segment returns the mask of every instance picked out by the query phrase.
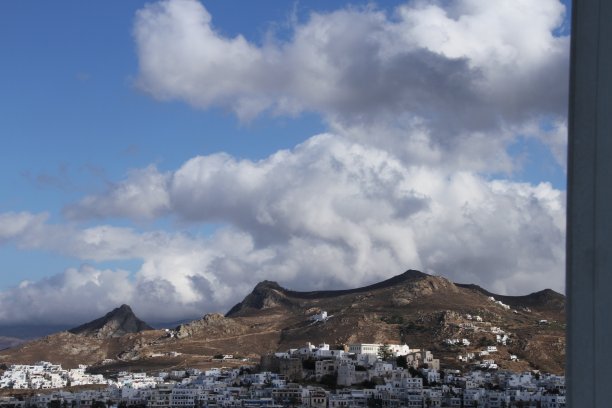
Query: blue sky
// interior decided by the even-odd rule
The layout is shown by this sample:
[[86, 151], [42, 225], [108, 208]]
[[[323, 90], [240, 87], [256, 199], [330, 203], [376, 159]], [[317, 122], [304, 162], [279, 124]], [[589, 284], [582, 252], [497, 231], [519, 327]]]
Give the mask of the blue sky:
[[[88, 3], [70, 1], [59, 3], [10, 2], [2, 5], [0, 43], [5, 55], [0, 72], [4, 97], [0, 102], [2, 120], [0, 124], [6, 145], [2, 150], [0, 180], [6, 192], [0, 200], [0, 211], [49, 212], [54, 219], [61, 219], [60, 212], [63, 206], [124, 176], [127, 170], [154, 163], [161, 169], [173, 169], [194, 155], [224, 151], [240, 157], [260, 159], [282, 148], [288, 148], [325, 129], [319, 117], [306, 114], [296, 118], [272, 120], [264, 118], [243, 125], [223, 109], [197, 110], [182, 103], [159, 103], [140, 92], [133, 84], [138, 65], [132, 34], [134, 15], [146, 2], [100, 2]], [[258, 7], [248, 1], [240, 4], [241, 13], [234, 13], [237, 4], [218, 1], [207, 5], [219, 14], [219, 28], [231, 35], [243, 33], [258, 41], [269, 28], [284, 24], [294, 10], [290, 3], [277, 1], [264, 11], [255, 11]], [[17, 250], [13, 247], [1, 249], [5, 273], [0, 278], [0, 287], [7, 288], [25, 279], [39, 278], [48, 275], [52, 267], [60, 271], [73, 263], [72, 259], [52, 254]]]
[[[563, 291], [565, 99], [567, 93], [568, 5], [549, 0], [535, 6], [529, 2], [492, 2], [490, 8], [468, 1], [443, 2], [363, 1], [255, 2], [178, 0], [169, 2], [7, 2], [0, 4], [0, 90], [0, 133], [4, 144], [0, 152], [0, 258], [3, 267], [0, 282], [0, 323], [39, 321], [62, 313], [67, 321], [83, 319], [125, 302], [146, 315], [176, 318], [229, 308], [259, 280], [272, 279], [297, 290], [367, 284], [414, 267], [506, 293], [519, 293], [548, 286]], [[97, 300], [76, 313], [73, 304], [89, 297]], [[31, 299], [55, 304], [46, 310]], [[531, 31], [517, 29], [516, 22], [523, 22]]]

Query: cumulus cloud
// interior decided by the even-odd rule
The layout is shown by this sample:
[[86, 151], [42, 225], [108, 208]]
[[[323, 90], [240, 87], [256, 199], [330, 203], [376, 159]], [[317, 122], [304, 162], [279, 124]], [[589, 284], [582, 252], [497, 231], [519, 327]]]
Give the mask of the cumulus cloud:
[[[70, 208], [85, 217], [90, 211], [97, 218], [106, 207], [110, 216], [132, 216], [135, 206], [151, 208], [150, 214], [165, 213], [185, 223], [219, 222], [224, 225], [212, 237], [159, 231], [145, 232], [105, 225], [79, 229], [73, 226], [50, 224], [42, 217], [30, 214], [2, 214], [8, 225], [15, 224], [11, 239], [21, 246], [63, 252], [80, 259], [102, 261], [135, 258], [143, 263], [130, 279], [118, 272], [106, 275], [123, 279], [125, 299], [155, 318], [172, 318], [214, 310], [224, 311], [237, 302], [259, 281], [270, 278], [293, 289], [344, 288], [372, 283], [411, 268], [442, 275], [458, 282], [478, 283], [491, 290], [516, 294], [546, 287], [563, 290], [565, 194], [546, 183], [535, 185], [499, 180], [489, 180], [473, 172], [450, 172], [421, 165], [407, 165], [386, 151], [369, 147], [339, 136], [324, 134], [312, 138], [292, 150], [280, 151], [260, 161], [240, 160], [226, 154], [193, 157], [176, 170], [160, 176], [166, 181], [160, 185], [158, 176], [142, 177], [139, 171], [131, 172], [114, 190], [86, 198]], [[31, 284], [4, 294], [6, 305], [21, 295], [21, 290], [32, 291]], [[33, 288], [56, 284], [72, 290], [63, 277], [36, 283]], [[168, 199], [161, 203], [148, 193], [154, 186]], [[105, 285], [98, 285], [99, 297], [109, 303]], [[122, 187], [138, 183], [136, 190]], [[30, 220], [31, 226], [24, 227], [24, 220]], [[155, 174], [154, 167], [145, 170]]]
[[385, 133], [403, 133], [401, 150], [413, 158], [417, 155], [405, 146], [424, 142], [439, 154], [448, 152], [445, 158], [461, 153], [502, 171], [497, 161], [465, 147], [481, 141], [501, 152], [513, 134], [513, 128], [542, 115], [564, 117], [566, 113], [569, 37], [555, 37], [552, 32], [563, 22], [565, 8], [558, 0], [528, 1], [503, 0], [486, 2], [463, 0], [444, 5], [433, 1], [410, 2], [399, 7], [390, 15], [373, 7], [341, 9], [331, 13], [312, 13], [307, 20], [295, 24], [290, 40], [268, 39], [262, 46], [251, 43], [241, 36], [229, 38], [214, 30], [212, 15], [195, 0], [168, 0], [149, 5], [138, 12], [134, 28], [139, 60], [138, 85], [159, 99], [179, 99], [201, 108], [220, 106], [231, 110], [246, 121], [266, 111], [276, 114], [296, 114], [303, 111], [320, 112], [333, 127], [363, 136], [362, 128], [376, 128], [383, 132], [369, 135], [377, 147], [395, 148], [398, 144], [386, 138]]
[[[166, 176], [158, 172], [153, 165], [143, 169], [134, 170], [130, 173], [127, 181], [109, 187], [109, 195], [104, 199], [98, 197], [89, 203], [87, 196], [82, 202], [82, 206], [86, 206], [88, 210], [86, 215], [79, 212], [81, 206], [67, 207], [64, 212], [67, 217], [73, 219], [79, 219], [83, 217], [90, 218], [111, 216], [115, 213], [120, 216], [128, 216], [133, 219], [149, 219], [161, 214], [169, 204], [167, 192], [165, 188]], [[130, 212], [126, 213], [128, 207]]]
[[49, 223], [47, 214], [15, 213], [0, 214], [0, 219], [8, 226], [22, 223], [22, 228], [11, 229], [9, 233], [4, 234], [2, 243], [12, 243], [22, 248], [49, 251], [85, 260], [99, 262], [121, 260], [141, 259], [155, 253], [160, 247], [167, 247], [178, 246], [190, 241], [190, 237], [180, 233], [170, 234], [157, 231], [139, 233], [132, 228], [107, 225], [97, 225], [92, 227], [82, 228], [69, 224], [55, 224]]
[[45, 221], [49, 216], [46, 214], [33, 214], [26, 212], [15, 213], [13, 212], [0, 214], [0, 243], [1, 243], [11, 240], [15, 237], [25, 235]]
[[93, 316], [101, 316], [131, 297], [131, 285], [128, 279], [129, 273], [125, 271], [99, 270], [86, 264], [79, 268], [71, 268], [60, 274], [45, 278], [35, 282], [23, 281], [19, 286], [0, 293], [0, 322], [4, 323], [53, 324], [72, 324], [85, 321]]
[[554, 37], [553, 31], [562, 24], [565, 11], [563, 4], [553, 0], [534, 3], [527, 0], [517, 1], [496, 1], [482, 2], [471, 0], [464, 0], [449, 4], [447, 9], [435, 2], [419, 2], [402, 6], [398, 10], [401, 20], [397, 33], [418, 46], [449, 58], [466, 58], [469, 66], [483, 72], [483, 81], [477, 85], [485, 95], [487, 100], [495, 104], [496, 113], [511, 119], [517, 117], [528, 116], [544, 112], [554, 112], [560, 115], [565, 115], [567, 95], [568, 51], [569, 37]]

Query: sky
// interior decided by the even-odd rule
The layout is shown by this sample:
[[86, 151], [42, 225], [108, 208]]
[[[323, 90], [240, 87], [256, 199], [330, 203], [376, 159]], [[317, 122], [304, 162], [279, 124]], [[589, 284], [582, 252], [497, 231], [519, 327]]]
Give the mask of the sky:
[[229, 309], [262, 280], [273, 280], [292, 290], [339, 289], [371, 284], [413, 268], [458, 282], [478, 284], [496, 293], [518, 295], [548, 288], [564, 292], [567, 107], [569, 60], [569, 5], [556, 0], [350, 1], [211, 1], [181, 0], [113, 2], [72, 0], [63, 2], [0, 2], [0, 136], [0, 324], [80, 324], [126, 302], [146, 321], [171, 321]]

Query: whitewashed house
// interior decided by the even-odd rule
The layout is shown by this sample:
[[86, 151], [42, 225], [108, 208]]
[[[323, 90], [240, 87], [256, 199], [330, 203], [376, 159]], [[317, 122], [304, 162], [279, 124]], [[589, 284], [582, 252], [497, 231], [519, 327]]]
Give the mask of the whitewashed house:
[[354, 344], [349, 344], [349, 352], [356, 354], [372, 354], [377, 355], [381, 346], [384, 345], [381, 343], [358, 343]]
[[355, 365], [348, 361], [340, 361], [337, 368], [337, 384], [344, 386], [350, 386], [356, 382], [355, 373]]
[[329, 317], [327, 311], [321, 311], [320, 313], [310, 316], [310, 320], [316, 322], [322, 322], [326, 321]]
[[409, 346], [405, 344], [401, 345], [397, 344], [389, 344], [388, 346], [394, 357], [403, 356], [408, 354], [412, 351], [411, 350]]

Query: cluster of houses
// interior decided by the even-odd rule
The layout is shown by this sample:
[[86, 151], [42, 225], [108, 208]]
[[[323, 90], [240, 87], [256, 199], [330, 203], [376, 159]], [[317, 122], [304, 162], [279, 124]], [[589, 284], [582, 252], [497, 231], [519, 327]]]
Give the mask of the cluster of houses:
[[[401, 370], [410, 368], [422, 370], [422, 375], [427, 376], [434, 382], [438, 379], [439, 360], [434, 358], [429, 350], [411, 349], [408, 345], [372, 343], [363, 343], [351, 344], [343, 350], [332, 350], [325, 342], [317, 347], [308, 342], [304, 347], [297, 348], [262, 356], [260, 368], [281, 374], [290, 381], [299, 381], [313, 379], [320, 381], [326, 378], [333, 378], [334, 385], [341, 386], [350, 386], [368, 381], [391, 373], [397, 369], [396, 358], [402, 356], [405, 363]], [[392, 362], [382, 361], [385, 357]]]
[[503, 303], [503, 302], [496, 300], [494, 297], [490, 296], [492, 297], [488, 297], [488, 299], [496, 304], [497, 304], [507, 310], [509, 310], [511, 309], [509, 305]]
[[23, 389], [50, 389], [63, 388], [69, 386], [97, 384], [106, 384], [107, 382], [102, 375], [94, 375], [86, 373], [87, 366], [81, 365], [75, 369], [64, 370], [60, 365], [54, 364], [47, 362], [40, 362], [33, 365], [13, 365], [7, 370], [3, 374], [0, 378], [0, 388]]
[[[489, 345], [482, 350], [460, 356], [468, 360], [479, 357], [480, 361], [474, 370], [464, 373], [457, 370], [440, 370], [440, 363], [429, 350], [413, 349], [405, 344], [356, 343], [337, 350], [324, 343], [317, 345], [307, 343], [302, 347], [262, 356], [259, 367], [217, 368], [203, 371], [195, 369], [160, 372], [156, 374], [121, 372], [111, 379], [86, 373], [86, 366], [64, 371], [61, 366], [43, 362], [31, 366], [13, 365], [0, 377], [0, 387], [18, 389], [58, 389], [47, 393], [21, 397], [0, 397], [0, 407], [25, 407], [58, 406], [91, 408], [96, 406], [121, 407], [287, 407], [337, 408], [378, 406], [383, 407], [462, 407], [497, 408], [527, 407], [560, 408], [565, 407], [565, 377], [531, 372], [519, 373], [500, 371], [489, 355], [497, 352], [497, 346]], [[67, 385], [106, 384], [106, 389], [69, 392], [64, 389]], [[447, 339], [446, 344], [470, 346], [468, 339]], [[324, 322], [330, 317], [324, 311], [312, 318], [312, 322]], [[507, 335], [500, 329], [493, 326], [490, 331], [498, 336]], [[479, 316], [469, 316], [468, 320], [483, 321]]]
[[[476, 332], [490, 333], [495, 335], [495, 342], [501, 346], [507, 346], [510, 341], [510, 334], [499, 327], [493, 326], [488, 322], [485, 322], [482, 316], [467, 314], [463, 316], [467, 322], [458, 323], [458, 327]], [[462, 362], [468, 362], [476, 364], [479, 368], [488, 369], [498, 369], [498, 366], [493, 359], [489, 358], [478, 360], [479, 357], [487, 357], [492, 353], [498, 352], [497, 346], [490, 345], [480, 350], [473, 349], [470, 351], [465, 351], [457, 355], [457, 359]], [[448, 346], [468, 347], [472, 344], [468, 338], [447, 338], [442, 342]], [[496, 301], [493, 297], [489, 297], [490, 300], [505, 308], [509, 308], [509, 306], [504, 304], [500, 301]], [[517, 361], [518, 359], [516, 355], [509, 355], [509, 361]]]
[[[492, 358], [487, 358], [498, 351], [497, 346], [488, 346], [483, 349], [477, 352], [468, 352], [458, 355], [458, 360], [462, 362], [473, 362], [479, 358], [483, 358], [479, 361], [475, 361], [477, 362], [479, 368], [486, 369], [498, 369], [498, 366]], [[512, 354], [508, 356], [510, 361], [518, 361], [518, 357]]]
[[453, 345], [468, 346], [472, 343], [466, 338], [458, 339], [454, 339], [450, 338], [444, 340], [444, 343], [448, 345]]
[[120, 373], [116, 381], [111, 381], [106, 389], [98, 391], [91, 390], [76, 392], [58, 391], [21, 398], [11, 397], [0, 398], [0, 407], [66, 406], [82, 408], [96, 406], [96, 402], [103, 402], [106, 406], [159, 407], [284, 407], [288, 406], [322, 408], [383, 406], [388, 407], [477, 407], [481, 408], [524, 407], [565, 408], [565, 377], [545, 374], [473, 371], [463, 374], [455, 370], [446, 370], [439, 373], [435, 383], [428, 383], [421, 373], [396, 367], [378, 372], [374, 382], [350, 387], [325, 387], [312, 381], [290, 382], [285, 375], [268, 371], [254, 372], [251, 367], [224, 369], [172, 371], [151, 376], [137, 373]]
[[[481, 316], [476, 315], [466, 314], [465, 318], [469, 322], [463, 322], [458, 324], [458, 327], [462, 329], [477, 332], [489, 332], [497, 336], [497, 342], [506, 345], [506, 343], [509, 339], [509, 334], [502, 329], [496, 326], [492, 326], [489, 322], [485, 322]], [[469, 345], [469, 340], [468, 343], [462, 345]]]

